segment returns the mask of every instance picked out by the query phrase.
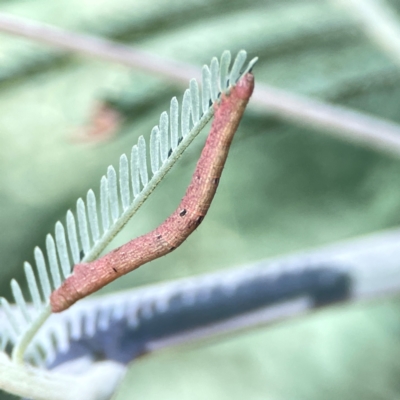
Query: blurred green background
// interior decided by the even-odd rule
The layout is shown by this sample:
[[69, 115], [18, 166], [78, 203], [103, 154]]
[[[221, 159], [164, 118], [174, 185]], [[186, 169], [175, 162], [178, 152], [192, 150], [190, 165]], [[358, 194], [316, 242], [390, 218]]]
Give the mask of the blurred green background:
[[[43, 246], [46, 233], [53, 232], [55, 221], [64, 219], [67, 208], [74, 209], [76, 199], [92, 187], [97, 193], [100, 179], [109, 164], [117, 166], [120, 154], [129, 152], [139, 135], [147, 137], [174, 94], [181, 98], [184, 88], [157, 77], [99, 60], [68, 55], [19, 38], [0, 33], [0, 291], [9, 298], [9, 281], [13, 276], [23, 282], [22, 261], [32, 261], [34, 245]], [[267, 113], [249, 107], [234, 141], [216, 198], [204, 223], [176, 252], [144, 267], [107, 287], [106, 292], [224, 268], [313, 247], [399, 225], [400, 219], [400, 161], [332, 138], [324, 134], [270, 117]], [[355, 26], [351, 17], [325, 0], [180, 0], [13, 0], [1, 0], [0, 11], [48, 23], [71, 30], [119, 40], [162, 56], [200, 66], [227, 49], [234, 53], [243, 48], [260, 59], [254, 71], [256, 81], [326, 100], [400, 122], [400, 70]], [[296, 399], [400, 399], [400, 326], [399, 301], [395, 299], [333, 309], [305, 318], [199, 345], [144, 357], [133, 363], [117, 399]], [[205, 136], [206, 129], [129, 225], [114, 241], [112, 248], [153, 228], [174, 210], [187, 186]], [[74, 139], [98, 102], [111, 100], [124, 110], [126, 121], [111, 140], [95, 144]], [[400, 0], [390, 1], [396, 11], [400, 13]]]

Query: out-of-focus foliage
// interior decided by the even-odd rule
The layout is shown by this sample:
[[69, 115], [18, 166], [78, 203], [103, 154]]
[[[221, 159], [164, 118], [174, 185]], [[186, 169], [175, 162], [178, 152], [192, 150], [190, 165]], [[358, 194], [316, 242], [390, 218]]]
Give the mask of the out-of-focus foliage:
[[[8, 294], [10, 277], [22, 277], [22, 261], [32, 259], [34, 245], [43, 245], [46, 233], [53, 231], [54, 224], [91, 187], [97, 191], [100, 178], [109, 164], [117, 165], [119, 155], [130, 150], [140, 134], [148, 135], [173, 95], [181, 95], [183, 89], [161, 79], [98, 60], [68, 56], [22, 39], [0, 35], [0, 283], [1, 294]], [[400, 161], [341, 142], [311, 130], [273, 119], [265, 113], [250, 108], [239, 129], [213, 206], [201, 228], [176, 252], [140, 269], [106, 288], [110, 291], [236, 265], [249, 261], [312, 247], [397, 225], [400, 220]], [[166, 57], [201, 65], [227, 48], [234, 52], [242, 48], [261, 59], [254, 70], [256, 81], [325, 99], [400, 122], [400, 72], [383, 53], [367, 40], [344, 11], [335, 8], [326, 0], [184, 1], [158, 0], [57, 0], [37, 0], [29, 2], [20, 0], [0, 3], [0, 10], [78, 31], [115, 38]], [[173, 399], [305, 399], [334, 398], [390, 399], [399, 397], [400, 320], [397, 302], [387, 302], [332, 310], [315, 316], [193, 348], [156, 355], [136, 361], [117, 398]], [[190, 178], [201, 143], [183, 158], [155, 194], [112, 245], [120, 244], [154, 227], [176, 207]], [[99, 145], [84, 144], [72, 139], [97, 101], [116, 97], [130, 106], [130, 117], [114, 139]], [[392, 4], [400, 11], [400, 2], [392, 0]]]

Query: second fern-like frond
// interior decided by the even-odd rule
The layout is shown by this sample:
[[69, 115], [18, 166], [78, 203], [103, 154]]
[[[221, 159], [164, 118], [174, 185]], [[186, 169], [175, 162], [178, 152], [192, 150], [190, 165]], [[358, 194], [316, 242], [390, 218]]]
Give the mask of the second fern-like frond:
[[[227, 93], [240, 77], [251, 69], [257, 59], [253, 59], [243, 70], [247, 55], [245, 51], [239, 52], [230, 70], [231, 54], [227, 51], [222, 54], [220, 61], [213, 57], [210, 67], [204, 66], [202, 72], [202, 92], [195, 78], [191, 80], [189, 88], [184, 92], [180, 113], [178, 100], [174, 97], [171, 101], [169, 115], [166, 111], [161, 114], [159, 124], [151, 130], [149, 151], [143, 136], [139, 137], [138, 143], [132, 147], [130, 159], [124, 154], [120, 157], [118, 173], [112, 166], [108, 167], [107, 174], [101, 178], [99, 207], [93, 190], [89, 190], [86, 197], [86, 202], [81, 198], [77, 200], [75, 216], [70, 210], [66, 216], [66, 229], [61, 222], [56, 222], [55, 235], [48, 234], [46, 238], [46, 257], [41, 249], [36, 247], [34, 252], [37, 274], [28, 262], [24, 265], [27, 282], [33, 307], [27, 305], [19, 285], [14, 279], [11, 283], [12, 294], [20, 312], [13, 313], [7, 300], [1, 297], [1, 305], [8, 319], [9, 330], [0, 327], [0, 344], [3, 349], [8, 341], [15, 344], [13, 351], [13, 361], [22, 362], [25, 351], [35, 334], [50, 315], [49, 298], [53, 290], [57, 289], [71, 273], [72, 266], [81, 262], [90, 262], [97, 258], [105, 248], [143, 203], [180, 157], [183, 152], [212, 117], [214, 112], [213, 104], [217, 101], [221, 93]], [[39, 365], [43, 357], [43, 351], [37, 346], [31, 346], [29, 350], [29, 358]], [[81, 251], [85, 255], [81, 261]], [[148, 163], [147, 153], [151, 157]], [[151, 172], [147, 171], [149, 163]]]

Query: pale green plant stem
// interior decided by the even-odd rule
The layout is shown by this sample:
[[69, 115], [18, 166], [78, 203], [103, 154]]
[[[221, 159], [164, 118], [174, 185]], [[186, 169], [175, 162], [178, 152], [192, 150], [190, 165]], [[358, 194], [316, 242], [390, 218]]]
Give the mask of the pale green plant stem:
[[143, 70], [147, 72], [160, 74], [176, 81], [180, 81], [186, 85], [190, 79], [200, 77], [199, 69], [193, 66], [169, 60], [167, 61], [161, 57], [156, 56], [142, 50], [105, 39], [87, 35], [78, 34], [49, 25], [28, 20], [0, 12], [0, 31], [9, 33], [47, 44], [55, 47], [85, 55], [89, 55]]
[[[181, 142], [166, 161], [160, 168], [158, 172], [154, 174], [146, 186], [134, 200], [129, 207], [107, 231], [103, 235], [81, 261], [88, 262], [95, 260], [116, 235], [141, 206], [181, 156], [185, 150], [210, 120], [214, 114], [214, 107], [212, 106], [203, 115], [197, 124], [196, 129], [192, 129], [189, 133]], [[46, 306], [34, 320], [34, 321], [24, 333], [15, 345], [12, 354], [12, 360], [17, 363], [23, 364], [23, 356], [27, 348], [37, 332], [51, 314], [50, 304]]]
[[[400, 157], [400, 126], [391, 122], [343, 107], [337, 107], [321, 101], [298, 95], [268, 85], [257, 83], [251, 102], [252, 106], [259, 106], [264, 112], [271, 113], [279, 118], [308, 126], [320, 131], [329, 133], [335, 137], [360, 144], [396, 157]], [[70, 32], [61, 29], [5, 14], [0, 12], [0, 31], [6, 32], [51, 45], [60, 48], [82, 54], [94, 56], [160, 75], [179, 83], [186, 83], [192, 78], [201, 78], [201, 72], [196, 68], [189, 64], [165, 59], [133, 47], [124, 45], [108, 40]], [[364, 4], [364, 0], [352, 0], [356, 3]], [[373, 0], [365, 0], [369, 5]], [[400, 55], [400, 43], [398, 47]], [[346, 2], [351, 0], [342, 0]]]
[[346, 141], [355, 143], [371, 149], [379, 151], [396, 158], [400, 158], [400, 134], [398, 125], [372, 116], [343, 107], [335, 105], [330, 105], [304, 96], [292, 94], [280, 89], [267, 87], [264, 85], [258, 85], [258, 90], [254, 92], [251, 103], [263, 105], [270, 114], [290, 120], [305, 126], [317, 128], [323, 128], [322, 132], [331, 134], [332, 136]]
[[379, 46], [400, 66], [400, 23], [394, 12], [384, 0], [332, 0], [336, 3], [352, 12], [353, 16], [362, 27], [367, 35]]
[[24, 333], [14, 347], [12, 353], [12, 361], [18, 364], [23, 364], [23, 357], [26, 350], [29, 344], [32, 340], [38, 331], [48, 318], [51, 314], [51, 309], [48, 303], [34, 319], [34, 321], [30, 324], [28, 329]]

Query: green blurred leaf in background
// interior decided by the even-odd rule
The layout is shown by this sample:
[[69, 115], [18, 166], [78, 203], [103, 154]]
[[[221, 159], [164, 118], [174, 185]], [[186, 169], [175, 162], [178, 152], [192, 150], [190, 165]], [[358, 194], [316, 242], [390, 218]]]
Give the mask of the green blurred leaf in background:
[[[8, 295], [10, 278], [22, 278], [22, 261], [32, 261], [34, 245], [43, 245], [46, 233], [53, 231], [55, 222], [92, 186], [94, 191], [108, 164], [117, 165], [119, 155], [130, 150], [139, 135], [148, 135], [173, 95], [181, 96], [182, 88], [155, 76], [95, 59], [74, 56], [1, 33], [0, 38], [0, 253], [1, 294]], [[233, 145], [215, 201], [204, 224], [179, 250], [108, 286], [106, 292], [233, 266], [271, 256], [280, 255], [395, 226], [400, 223], [400, 161], [321, 134], [317, 131], [279, 120], [255, 108], [248, 110]], [[48, 23], [74, 31], [117, 39], [160, 56], [199, 65], [228, 48], [234, 53], [243, 47], [252, 56], [261, 57], [255, 71], [256, 81], [330, 101], [400, 123], [400, 71], [385, 54], [365, 37], [349, 15], [326, 0], [256, 0], [252, 1], [192, 0], [185, 1], [157, 0], [84, 0], [1, 1], [0, 11]], [[397, 299], [330, 310], [298, 320], [185, 349], [165, 352], [135, 361], [117, 399], [293, 399], [391, 399], [400, 397], [400, 323], [399, 304]], [[113, 247], [153, 228], [176, 207], [192, 174], [198, 153], [195, 145], [170, 174], [153, 197], [114, 242]], [[111, 98], [124, 106], [125, 123], [113, 139], [96, 145], [71, 141], [74, 134], [87, 120], [95, 104]], [[394, 10], [400, 10], [400, 1], [391, 1]]]

